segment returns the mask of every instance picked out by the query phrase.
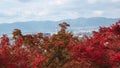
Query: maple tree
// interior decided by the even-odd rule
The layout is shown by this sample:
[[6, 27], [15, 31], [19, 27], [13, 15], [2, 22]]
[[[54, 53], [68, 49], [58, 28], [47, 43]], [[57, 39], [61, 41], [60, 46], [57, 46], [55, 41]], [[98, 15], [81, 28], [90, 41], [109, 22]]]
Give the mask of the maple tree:
[[120, 21], [116, 22], [116, 23], [109, 27], [100, 27], [99, 31], [93, 31], [93, 35], [91, 37], [85, 36], [81, 37], [83, 38], [75, 37], [73, 33], [68, 31], [67, 32], [67, 27], [71, 26], [65, 22], [64, 22], [60, 24], [59, 25], [61, 29], [55, 34], [49, 37], [45, 36], [43, 36], [43, 33], [31, 34], [29, 34], [23, 35], [21, 30], [17, 29], [14, 30], [12, 34], [13, 34], [12, 40], [11, 41], [7, 35], [3, 35], [0, 39], [0, 68], [119, 68], [120, 66]]

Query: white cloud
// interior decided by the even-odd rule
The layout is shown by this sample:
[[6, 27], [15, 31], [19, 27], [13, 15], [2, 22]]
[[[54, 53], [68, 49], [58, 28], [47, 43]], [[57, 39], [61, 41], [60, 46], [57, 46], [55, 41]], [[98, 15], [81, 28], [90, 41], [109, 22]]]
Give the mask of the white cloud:
[[90, 4], [94, 4], [98, 1], [96, 0], [88, 0], [86, 1]]
[[96, 4], [94, 5], [101, 4], [105, 4], [103, 3], [107, 4], [120, 2], [120, 0], [87, 0], [87, 3], [90, 4]]
[[95, 10], [94, 9], [93, 14], [97, 16], [101, 16], [104, 12], [101, 10]]
[[71, 2], [71, 0], [50, 0], [48, 1], [49, 0], [45, 1], [48, 2], [49, 5], [54, 5], [55, 8], [55, 4], [57, 6], [61, 6]]
[[113, 2], [120, 2], [120, 0], [110, 0]]
[[120, 5], [118, 3], [120, 0], [26, 0], [28, 1], [20, 0], [0, 0], [0, 20], [1, 24], [3, 22], [13, 22], [20, 21], [37, 20], [58, 20], [70, 18], [87, 17], [98, 16], [109, 17], [118, 16], [119, 18], [120, 13], [118, 12], [120, 11], [115, 9], [120, 9], [119, 7]]
[[[54, 20], [58, 20], [69, 19], [74, 19], [79, 17], [80, 15], [80, 13], [73, 11], [64, 11], [59, 14], [55, 16], [53, 16], [54, 18]], [[53, 19], [52, 18], [52, 20], [53, 20]]]
[[2, 2], [16, 2], [18, 0], [0, 0]]
[[55, 3], [59, 5], [61, 5], [65, 3], [65, 0], [54, 0], [54, 4]]

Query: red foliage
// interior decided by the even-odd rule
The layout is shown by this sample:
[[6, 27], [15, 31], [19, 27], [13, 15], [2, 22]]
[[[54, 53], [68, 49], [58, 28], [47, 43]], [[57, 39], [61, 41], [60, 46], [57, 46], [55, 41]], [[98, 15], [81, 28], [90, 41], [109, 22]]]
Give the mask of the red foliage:
[[75, 37], [73, 36], [71, 32], [66, 32], [67, 26], [71, 26], [65, 22], [58, 25], [62, 28], [61, 29], [57, 34], [54, 34], [50, 37], [43, 37], [43, 34], [41, 33], [36, 34], [32, 35], [30, 34], [26, 35], [22, 35], [22, 33], [19, 29], [15, 29], [13, 32], [13, 43], [10, 43], [11, 39], [10, 41], [7, 35], [3, 35], [0, 39], [0, 68], [119, 68], [120, 66], [120, 21], [117, 22], [117, 23], [109, 27], [100, 27], [99, 31], [98, 32], [94, 31], [93, 34], [93, 36], [91, 37], [84, 36], [83, 38]]
[[[116, 67], [116, 68], [120, 67], [120, 21], [119, 21], [114, 25], [113, 25], [110, 27], [101, 27], [98, 32], [93, 32], [93, 36], [91, 38], [87, 38], [83, 43], [78, 45], [79, 46], [74, 46], [72, 50], [73, 54], [73, 58], [80, 63], [80, 62], [89, 63], [91, 66], [91, 68], [97, 68], [95, 67], [105, 68], [109, 68]], [[83, 63], [82, 66], [86, 66], [86, 64], [84, 65]]]

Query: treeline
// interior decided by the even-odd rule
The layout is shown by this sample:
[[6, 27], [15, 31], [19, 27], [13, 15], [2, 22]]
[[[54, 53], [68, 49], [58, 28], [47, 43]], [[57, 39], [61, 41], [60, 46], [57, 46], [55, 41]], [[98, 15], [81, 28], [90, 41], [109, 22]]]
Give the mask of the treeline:
[[14, 41], [11, 44], [9, 37], [8, 39], [7, 35], [3, 35], [0, 39], [0, 68], [119, 68], [120, 66], [120, 21], [119, 21], [109, 27], [100, 27], [98, 32], [94, 31], [93, 30], [93, 35], [92, 37], [84, 36], [81, 38], [80, 38], [73, 36], [72, 32], [70, 32], [66, 30], [70, 25], [65, 22], [64, 22], [60, 24], [59, 25], [61, 29], [56, 33], [58, 34], [53, 34], [53, 35], [49, 37], [45, 36], [44, 38], [43, 33], [38, 33], [33, 35], [31, 34], [23, 35], [21, 31], [22, 30], [16, 29], [14, 30], [12, 34], [13, 34], [12, 40]]

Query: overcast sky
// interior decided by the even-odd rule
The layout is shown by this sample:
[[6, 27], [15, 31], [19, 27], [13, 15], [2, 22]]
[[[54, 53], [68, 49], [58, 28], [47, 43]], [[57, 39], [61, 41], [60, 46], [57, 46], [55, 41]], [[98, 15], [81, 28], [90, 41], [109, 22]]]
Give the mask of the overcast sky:
[[87, 17], [85, 18], [92, 17], [101, 17], [116, 18], [120, 18], [120, 0], [0, 0], [0, 23], [9, 23], [23, 21], [29, 21], [36, 20], [34, 21], [43, 20], [56, 20], [54, 21], [58, 20], [67, 19], [72, 19], [82, 17]]

